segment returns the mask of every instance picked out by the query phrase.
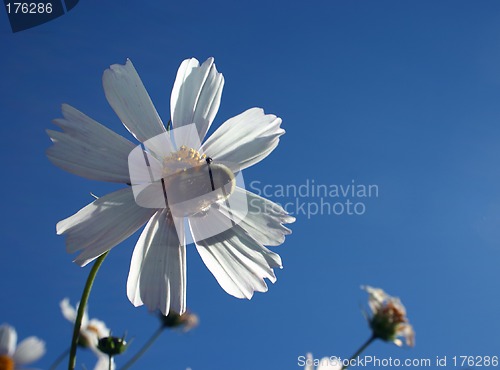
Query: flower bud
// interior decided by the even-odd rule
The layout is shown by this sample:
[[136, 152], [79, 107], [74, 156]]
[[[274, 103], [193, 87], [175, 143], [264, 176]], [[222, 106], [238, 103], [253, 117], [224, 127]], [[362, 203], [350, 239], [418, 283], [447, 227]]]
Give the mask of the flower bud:
[[110, 336], [99, 339], [97, 348], [103, 353], [109, 356], [113, 356], [121, 354], [125, 352], [127, 348], [127, 343], [124, 339], [124, 337], [120, 338]]
[[198, 318], [194, 313], [186, 312], [181, 315], [171, 310], [167, 316], [161, 315], [160, 319], [164, 328], [182, 328], [182, 330], [186, 332], [189, 331], [198, 325]]

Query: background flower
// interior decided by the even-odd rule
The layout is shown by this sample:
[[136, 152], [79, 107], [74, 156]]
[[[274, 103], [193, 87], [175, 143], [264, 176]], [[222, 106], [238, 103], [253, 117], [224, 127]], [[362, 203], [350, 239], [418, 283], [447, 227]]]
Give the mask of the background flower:
[[406, 310], [399, 298], [390, 296], [381, 289], [368, 286], [361, 286], [369, 295], [368, 303], [373, 314], [367, 318], [369, 323], [375, 337], [386, 341], [390, 341], [401, 347], [403, 343], [400, 338], [404, 339], [407, 345], [413, 347], [415, 344], [415, 333], [406, 316]]
[[[92, 347], [96, 348], [99, 339], [110, 335], [110, 330], [103, 321], [94, 318], [89, 320], [89, 318], [87, 310], [85, 310], [82, 321], [80, 332], [79, 344], [84, 347]], [[74, 307], [70, 305], [68, 298], [64, 298], [60, 303], [61, 312], [68, 321], [74, 324], [77, 314], [78, 304]]]
[[343, 366], [339, 363], [331, 361], [330, 358], [326, 357], [322, 358], [319, 362], [318, 366], [316, 368], [314, 365], [314, 359], [311, 353], [307, 353], [306, 360], [307, 361], [304, 370], [341, 370]]
[[23, 365], [26, 365], [36, 361], [42, 357], [45, 353], [45, 342], [36, 337], [32, 336], [25, 339], [18, 344], [17, 341], [17, 332], [13, 327], [3, 323], [0, 327], [0, 369], [5, 370], [19, 370], [23, 369]]
[[[109, 357], [100, 351], [97, 347], [99, 339], [110, 336], [110, 330], [103, 321], [94, 318], [89, 320], [89, 318], [87, 310], [85, 310], [82, 320], [81, 329], [80, 327], [79, 345], [92, 351], [98, 359], [98, 361], [95, 366], [94, 370], [107, 370], [109, 367]], [[68, 298], [64, 298], [60, 303], [61, 312], [68, 321], [74, 324], [77, 314], [78, 304], [74, 307], [70, 305]], [[111, 359], [112, 363], [112, 369], [116, 368], [115, 367], [114, 359]]]

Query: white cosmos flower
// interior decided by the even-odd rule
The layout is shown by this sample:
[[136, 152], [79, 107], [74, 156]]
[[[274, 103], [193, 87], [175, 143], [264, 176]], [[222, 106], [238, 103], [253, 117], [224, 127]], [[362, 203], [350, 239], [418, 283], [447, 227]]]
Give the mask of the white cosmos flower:
[[[110, 330], [103, 321], [96, 319], [89, 319], [87, 310], [85, 310], [82, 320], [80, 332], [79, 344], [84, 347], [92, 347], [97, 348], [98, 340], [102, 338], [110, 336]], [[68, 321], [74, 324], [76, 320], [78, 305], [75, 307], [71, 306], [67, 297], [60, 302], [61, 312]]]
[[[320, 360], [314, 359], [311, 353], [307, 353], [306, 364], [303, 370], [341, 370], [342, 368], [340, 361], [334, 361], [327, 357], [325, 357]], [[316, 369], [315, 365], [317, 365]]]
[[[210, 209], [212, 223], [227, 222], [227, 213], [222, 202], [215, 201], [187, 214], [188, 229], [182, 231], [184, 223], [175, 223], [170, 208], [142, 208], [136, 202], [130, 186], [99, 198], [75, 214], [57, 224], [57, 234], [65, 234], [68, 253], [81, 252], [74, 261], [83, 266], [117, 245], [147, 223], [134, 249], [127, 284], [127, 296], [136, 307], [145, 304], [151, 310], [160, 309], [165, 316], [171, 310], [182, 314], [186, 308], [186, 233], [191, 233], [201, 258], [224, 290], [235, 297], [250, 299], [255, 291], [267, 291], [266, 278], [274, 283], [276, 279], [273, 268], [282, 267], [280, 256], [263, 245], [275, 246], [282, 244], [290, 230], [282, 225], [295, 221], [279, 205], [239, 187], [232, 188], [233, 194], [246, 196], [248, 212], [236, 226], [210, 238], [196, 237], [204, 232], [204, 212]], [[196, 160], [203, 160], [200, 151], [217, 163], [234, 163], [237, 168], [225, 167], [224, 171], [235, 172], [256, 164], [272, 152], [284, 131], [280, 127], [281, 119], [258, 108], [252, 108], [226, 121], [207, 139], [203, 141], [219, 108], [224, 79], [215, 66], [213, 58], [209, 58], [200, 66], [196, 59], [185, 60], [179, 68], [171, 96], [171, 119], [174, 130], [194, 124], [198, 135], [176, 135], [177, 160], [190, 166], [198, 165]], [[62, 105], [63, 118], [54, 121], [64, 132], [47, 130], [54, 144], [47, 152], [49, 159], [58, 166], [70, 172], [90, 179], [127, 184], [131, 183], [127, 158], [136, 145], [68, 105]], [[159, 154], [169, 150], [152, 144], [147, 140], [166, 134], [166, 129], [132, 63], [129, 59], [125, 65], [113, 65], [103, 73], [103, 82], [106, 98], [125, 126], [135, 138], [146, 146], [146, 152], [164, 166], [168, 161]], [[196, 142], [203, 142], [200, 148], [193, 147]], [[182, 150], [190, 152], [190, 158], [185, 157]]]
[[[89, 349], [97, 356], [98, 360], [93, 370], [105, 370], [109, 369], [109, 357], [105, 354], [99, 351], [97, 347], [99, 339], [110, 336], [110, 330], [103, 321], [94, 318], [90, 320], [87, 311], [85, 309], [80, 330], [79, 345]], [[78, 307], [78, 304], [74, 307], [70, 305], [68, 298], [64, 298], [60, 303], [61, 312], [66, 319], [72, 323], [74, 323], [76, 319]], [[114, 359], [111, 359], [111, 368], [115, 369]]]
[[17, 333], [14, 328], [6, 324], [2, 324], [0, 327], [0, 369], [5, 370], [17, 370], [26, 369], [21, 366], [37, 361], [45, 354], [45, 342], [33, 336], [26, 338], [17, 345]]
[[[83, 347], [90, 349], [94, 353], [98, 359], [94, 370], [109, 370], [109, 357], [103, 353], [99, 351], [97, 347], [99, 339], [110, 336], [110, 330], [103, 321], [94, 318], [89, 320], [89, 318], [87, 310], [85, 310], [82, 320], [80, 331], [79, 344]], [[77, 314], [78, 304], [74, 307], [70, 305], [68, 298], [64, 298], [60, 303], [61, 312], [67, 320], [74, 324]], [[111, 358], [112, 364], [111, 369], [115, 368], [114, 360]]]

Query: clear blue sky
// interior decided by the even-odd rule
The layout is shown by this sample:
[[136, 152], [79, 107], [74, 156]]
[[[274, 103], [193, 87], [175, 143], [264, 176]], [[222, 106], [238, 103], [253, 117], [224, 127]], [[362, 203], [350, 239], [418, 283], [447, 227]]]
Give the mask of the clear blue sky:
[[[276, 250], [283, 258], [284, 269], [277, 272], [278, 281], [265, 294], [257, 293], [251, 301], [239, 300], [226, 294], [205, 267], [194, 247], [188, 249], [188, 307], [200, 316], [200, 326], [189, 334], [166, 333], [136, 367], [141, 369], [246, 370], [298, 370], [297, 357], [311, 351], [318, 357], [334, 355], [348, 357], [370, 334], [359, 309], [367, 299], [358, 286], [370, 283], [402, 298], [417, 334], [414, 350], [376, 342], [366, 353], [383, 357], [433, 358], [446, 355], [499, 355], [500, 305], [500, 5], [499, 1], [320, 1], [310, 2], [264, 1], [241, 2], [229, 1], [81, 1], [70, 13], [49, 23], [13, 35], [4, 11], [0, 16], [0, 31], [2, 204], [2, 230], [0, 322], [8, 322], [17, 328], [20, 338], [35, 334], [47, 341], [48, 353], [37, 365], [46, 369], [57, 355], [68, 347], [71, 327], [60, 315], [58, 304], [63, 297], [78, 301], [89, 267], [80, 269], [66, 252], [63, 238], [55, 235], [55, 224], [92, 201], [89, 191], [100, 196], [120, 186], [85, 180], [54, 167], [43, 154], [51, 143], [44, 130], [55, 127], [50, 120], [60, 117], [60, 103], [69, 103], [110, 128], [132, 139], [108, 104], [102, 91], [101, 74], [110, 65], [131, 58], [164, 121], [168, 121], [170, 93], [179, 63], [190, 56], [203, 60], [212, 55], [226, 80], [221, 107], [212, 127], [255, 105], [282, 117], [287, 132], [272, 155], [244, 173], [246, 182], [260, 181], [260, 185], [300, 185], [310, 181], [323, 185], [377, 184], [379, 196], [360, 200], [367, 206], [364, 215], [298, 215], [291, 236]], [[90, 316], [101, 318], [119, 335], [126, 331], [134, 341], [129, 354], [138, 348], [158, 324], [145, 308], [133, 308], [126, 296], [126, 279], [136, 234], [113, 250], [99, 273], [90, 302]], [[272, 199], [281, 203], [296, 201], [276, 195]], [[319, 199], [303, 197], [300, 202], [313, 203]], [[79, 358], [93, 366], [91, 355]], [[346, 200], [329, 198], [329, 203]]]

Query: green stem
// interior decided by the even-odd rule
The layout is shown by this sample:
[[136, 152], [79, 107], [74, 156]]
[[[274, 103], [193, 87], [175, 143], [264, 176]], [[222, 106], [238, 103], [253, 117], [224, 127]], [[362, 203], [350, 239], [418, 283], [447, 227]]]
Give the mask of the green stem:
[[348, 364], [343, 366], [342, 369], [343, 370], [347, 369], [349, 366], [352, 360], [356, 358], [376, 339], [376, 337], [377, 336], [373, 335], [350, 357]]
[[69, 354], [70, 350], [68, 347], [61, 355], [59, 355], [49, 369], [50, 370], [55, 370], [59, 364], [63, 361], [65, 357]]
[[109, 252], [109, 250], [96, 259], [87, 279], [78, 308], [77, 315], [74, 326], [73, 334], [72, 338], [70, 351], [69, 358], [68, 370], [74, 370], [76, 365], [76, 355], [78, 342], [82, 320], [90, 294], [92, 287], [94, 281], [97, 273], [104, 260]]
[[165, 327], [162, 324], [153, 334], [150, 338], [138, 352], [119, 370], [124, 370], [128, 369], [146, 352], [160, 335], [161, 335]]

